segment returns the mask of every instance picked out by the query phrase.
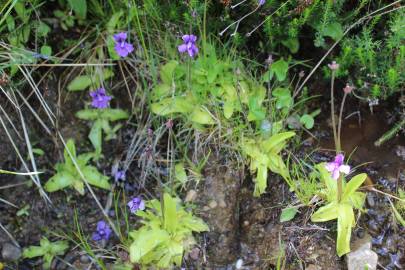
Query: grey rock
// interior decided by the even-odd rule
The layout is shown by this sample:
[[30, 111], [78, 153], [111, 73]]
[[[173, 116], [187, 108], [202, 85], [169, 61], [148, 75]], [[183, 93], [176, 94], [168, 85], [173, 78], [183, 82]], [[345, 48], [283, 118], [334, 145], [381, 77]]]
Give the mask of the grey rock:
[[21, 256], [21, 248], [18, 247], [11, 243], [8, 242], [3, 244], [2, 250], [1, 254], [4, 261], [8, 262], [17, 261]]
[[377, 268], [378, 256], [375, 252], [371, 250], [371, 242], [365, 243], [363, 239], [362, 238], [362, 243], [356, 244], [357, 248], [352, 251], [346, 255], [347, 264], [348, 270], [362, 270], [366, 269], [371, 270], [376, 270]]

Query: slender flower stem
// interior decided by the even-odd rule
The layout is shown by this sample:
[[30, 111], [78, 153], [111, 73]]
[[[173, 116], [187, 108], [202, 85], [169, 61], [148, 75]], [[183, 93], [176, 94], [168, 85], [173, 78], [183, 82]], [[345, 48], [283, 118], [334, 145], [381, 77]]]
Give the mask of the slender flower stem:
[[338, 143], [336, 127], [335, 113], [334, 104], [334, 88], [335, 72], [336, 71], [332, 70], [331, 83], [331, 115], [333, 131], [335, 146], [337, 154], [338, 153], [341, 151], [340, 146]]
[[346, 98], [348, 94], [346, 93], [345, 92], [341, 103], [341, 104], [338, 122], [337, 140], [337, 145], [336, 147], [339, 151], [341, 148], [341, 132], [342, 118], [343, 110]]
[[343, 175], [340, 175], [337, 181], [337, 196], [338, 202], [340, 202], [342, 197], [343, 189]]

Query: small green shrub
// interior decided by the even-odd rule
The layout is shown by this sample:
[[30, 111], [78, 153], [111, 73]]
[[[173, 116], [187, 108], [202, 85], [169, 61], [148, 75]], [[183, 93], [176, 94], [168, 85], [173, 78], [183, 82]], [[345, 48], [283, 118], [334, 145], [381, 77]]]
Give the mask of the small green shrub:
[[[108, 178], [99, 172], [96, 167], [87, 164], [94, 155], [93, 153], [82, 154], [77, 156], [76, 149], [73, 139], [69, 139], [66, 144], [66, 147], [64, 151], [64, 155], [65, 163], [57, 163], [55, 166], [56, 174], [49, 179], [45, 185], [45, 190], [49, 192], [53, 192], [70, 187], [74, 188], [82, 195], [85, 193], [83, 180], [76, 167], [73, 161], [74, 160], [88, 183], [94, 186], [105, 189], [110, 189], [110, 185], [108, 181]], [[69, 151], [72, 156], [69, 155]]]
[[165, 193], [163, 197], [163, 202], [154, 199], [146, 203], [147, 210], [143, 211], [139, 211], [135, 214], [142, 219], [143, 226], [139, 229], [129, 233], [133, 241], [130, 247], [130, 259], [132, 263], [137, 263], [142, 265], [143, 269], [151, 269], [147, 267], [156, 267], [166, 269], [171, 269], [175, 265], [179, 267], [181, 265], [184, 252], [188, 251], [196, 243], [191, 233], [196, 232], [201, 232], [209, 230], [206, 224], [200, 219], [195, 217], [181, 206], [179, 200]]
[[55, 256], [62, 255], [65, 253], [69, 246], [67, 241], [59, 241], [51, 242], [45, 237], [43, 237], [40, 241], [40, 246], [31, 246], [23, 250], [23, 258], [43, 257], [44, 262], [43, 263], [43, 269], [50, 269], [51, 267], [52, 260], [53, 260]]

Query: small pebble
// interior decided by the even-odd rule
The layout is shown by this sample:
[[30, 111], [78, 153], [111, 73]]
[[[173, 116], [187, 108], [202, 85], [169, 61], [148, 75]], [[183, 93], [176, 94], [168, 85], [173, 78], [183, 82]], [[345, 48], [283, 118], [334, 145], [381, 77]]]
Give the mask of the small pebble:
[[80, 258], [80, 262], [84, 264], [88, 264], [90, 261], [90, 259], [88, 255], [82, 255]]
[[212, 209], [216, 208], [218, 205], [218, 203], [214, 200], [213, 200], [209, 202], [209, 207]]
[[195, 200], [197, 196], [197, 192], [194, 190], [189, 190], [187, 193], [186, 197], [185, 198], [185, 202], [191, 202]]
[[243, 260], [241, 259], [239, 259], [237, 260], [235, 265], [236, 269], [242, 269], [243, 265]]
[[226, 208], [226, 206], [227, 206], [225, 201], [223, 200], [225, 199], [221, 199], [219, 202], [219, 206], [222, 208]]
[[4, 261], [8, 262], [17, 261], [21, 256], [21, 248], [18, 247], [11, 243], [7, 243], [9, 242], [3, 244], [2, 250], [1, 254]]

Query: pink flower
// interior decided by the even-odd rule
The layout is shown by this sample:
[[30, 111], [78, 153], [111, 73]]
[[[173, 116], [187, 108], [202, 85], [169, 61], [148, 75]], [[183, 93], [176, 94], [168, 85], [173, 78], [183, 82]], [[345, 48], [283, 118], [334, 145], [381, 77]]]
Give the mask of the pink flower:
[[350, 85], [350, 84], [347, 83], [343, 90], [345, 92], [343, 93], [349, 94], [353, 91], [355, 87]]
[[340, 64], [336, 63], [336, 61], [332, 61], [332, 63], [330, 64], [328, 64], [328, 67], [333, 71], [337, 71], [335, 70], [339, 69], [339, 65]]
[[326, 164], [325, 168], [331, 173], [332, 173], [332, 178], [336, 180], [339, 178], [340, 174], [340, 173], [349, 174], [351, 169], [350, 166], [346, 165], [343, 164], [344, 159], [344, 155], [342, 154], [338, 154], [335, 158], [333, 162], [330, 162]]

